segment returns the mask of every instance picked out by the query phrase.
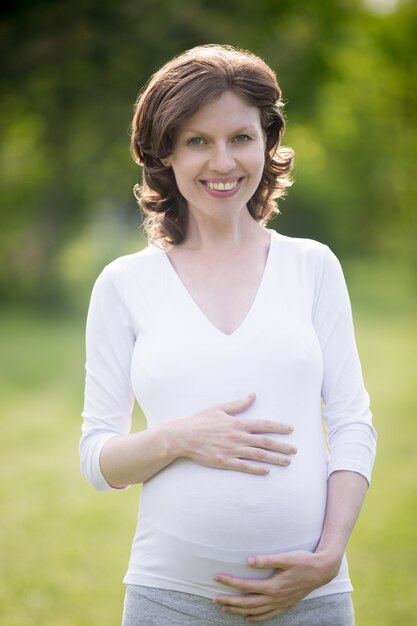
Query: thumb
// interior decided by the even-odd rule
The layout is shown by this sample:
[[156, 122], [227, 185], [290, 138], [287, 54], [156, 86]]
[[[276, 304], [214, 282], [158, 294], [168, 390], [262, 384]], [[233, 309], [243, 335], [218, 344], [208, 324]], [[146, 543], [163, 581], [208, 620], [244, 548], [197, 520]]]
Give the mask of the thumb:
[[283, 553], [279, 554], [269, 555], [252, 556], [248, 558], [248, 562], [249, 566], [261, 569], [264, 568], [285, 569], [289, 569], [297, 560], [297, 552], [292, 552], [288, 553]]
[[256, 393], [252, 393], [243, 398], [236, 400], [216, 405], [218, 409], [219, 409], [230, 415], [234, 415], [247, 409], [254, 401], [256, 397]]

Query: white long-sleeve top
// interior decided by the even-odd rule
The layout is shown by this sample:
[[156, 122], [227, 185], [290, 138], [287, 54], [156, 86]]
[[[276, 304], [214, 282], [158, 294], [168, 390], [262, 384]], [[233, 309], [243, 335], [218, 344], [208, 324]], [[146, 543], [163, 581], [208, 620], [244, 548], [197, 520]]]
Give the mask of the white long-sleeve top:
[[[102, 447], [111, 436], [129, 433], [134, 399], [140, 404], [149, 427], [255, 392], [257, 397], [251, 408], [239, 414], [240, 418], [271, 419], [294, 425], [293, 434], [277, 437], [294, 443], [299, 450], [288, 467], [271, 466], [269, 475], [259, 476], [202, 466], [186, 458], [178, 459], [144, 483], [141, 493], [138, 522], [125, 582], [209, 596], [230, 590], [212, 579], [217, 572], [256, 578], [271, 575], [272, 571], [247, 567], [247, 556], [278, 553], [299, 549], [314, 551], [319, 541], [325, 513], [328, 475], [338, 469], [361, 473], [369, 482], [377, 444], [356, 346], [349, 299], [340, 263], [328, 247], [315, 241], [286, 237], [270, 229], [271, 241], [264, 273], [252, 306], [238, 330], [227, 336], [212, 324], [192, 298], [163, 249], [152, 244], [140, 252], [117, 259], [105, 268], [94, 285], [87, 321], [86, 391], [80, 452], [82, 473], [99, 490], [111, 489], [101, 473], [99, 459]], [[312, 592], [311, 597], [352, 590], [345, 557], [338, 575], [332, 582]]]

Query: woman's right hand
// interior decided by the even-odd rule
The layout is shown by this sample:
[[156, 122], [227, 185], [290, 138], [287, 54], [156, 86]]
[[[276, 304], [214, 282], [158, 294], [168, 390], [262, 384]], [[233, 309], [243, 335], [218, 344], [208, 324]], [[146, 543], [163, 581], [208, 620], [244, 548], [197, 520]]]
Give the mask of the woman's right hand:
[[269, 473], [268, 465], [288, 466], [291, 462], [291, 456], [297, 452], [294, 445], [276, 438], [270, 435], [287, 435], [293, 432], [293, 428], [289, 425], [266, 419], [240, 419], [235, 416], [249, 408], [257, 396], [252, 394], [244, 398], [211, 406], [191, 416], [175, 420], [170, 424], [174, 428], [173, 435], [177, 440], [178, 449], [180, 450], [179, 457], [186, 457], [202, 465], [258, 475], [264, 475]]

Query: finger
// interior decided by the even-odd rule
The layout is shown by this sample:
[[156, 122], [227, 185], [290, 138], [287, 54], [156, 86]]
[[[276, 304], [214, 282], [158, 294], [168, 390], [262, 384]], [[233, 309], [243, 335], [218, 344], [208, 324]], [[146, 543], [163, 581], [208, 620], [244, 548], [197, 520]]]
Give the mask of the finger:
[[253, 608], [246, 607], [248, 608], [232, 606], [226, 606], [221, 609], [222, 613], [231, 614], [250, 616], [256, 615], [261, 615], [276, 609], [276, 606], [269, 604], [265, 604], [261, 607]]
[[214, 580], [223, 584], [247, 593], [255, 593], [266, 594], [266, 589], [267, 579], [262, 579], [264, 580], [241, 578], [232, 576], [224, 574], [219, 574], [214, 577]]
[[282, 454], [292, 455], [297, 453], [297, 449], [295, 445], [266, 435], [256, 434], [247, 434], [239, 437], [240, 441], [250, 447], [263, 449]]
[[257, 395], [253, 393], [242, 398], [224, 403], [216, 404], [215, 408], [224, 412], [230, 415], [235, 415], [240, 412], [248, 408], [254, 401]]
[[267, 613], [255, 616], [249, 615], [251, 616], [246, 617], [245, 621], [249, 623], [254, 623], [263, 621], [279, 615], [283, 613], [287, 609], [275, 609]]
[[263, 476], [269, 474], [269, 468], [264, 464], [253, 464], [246, 460], [238, 458], [235, 458], [228, 461], [226, 468], [227, 469], [249, 474]]
[[290, 457], [266, 450], [260, 448], [256, 448], [246, 447], [239, 456], [245, 459], [252, 459], [263, 463], [267, 463], [280, 466], [285, 466], [290, 465], [291, 461]]
[[254, 568], [281, 569], [288, 569], [298, 563], [301, 559], [305, 558], [305, 554], [301, 551], [295, 551], [291, 553], [285, 553], [270, 555], [253, 555], [248, 558], [248, 562], [249, 566]]
[[213, 602], [224, 607], [237, 607], [249, 609], [259, 608], [261, 606], [271, 603], [271, 598], [267, 596], [259, 594], [246, 594], [242, 595], [234, 594], [221, 594], [213, 598]]
[[247, 432], [256, 433], [268, 433], [285, 434], [289, 434], [293, 432], [294, 428], [290, 424], [278, 422], [273, 420], [254, 420], [245, 420], [244, 427]]

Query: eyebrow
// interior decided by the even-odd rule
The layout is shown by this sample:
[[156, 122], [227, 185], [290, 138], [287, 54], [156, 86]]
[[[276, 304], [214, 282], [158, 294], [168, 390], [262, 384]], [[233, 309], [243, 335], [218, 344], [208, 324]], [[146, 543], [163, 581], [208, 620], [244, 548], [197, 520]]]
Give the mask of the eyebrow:
[[[258, 128], [250, 123], [249, 125], [245, 125], [241, 126], [234, 130], [229, 134], [233, 135], [237, 135], [246, 132], [258, 132]], [[196, 136], [205, 135], [208, 133], [200, 129], [194, 128], [185, 128], [179, 132], [182, 134], [191, 134]]]

